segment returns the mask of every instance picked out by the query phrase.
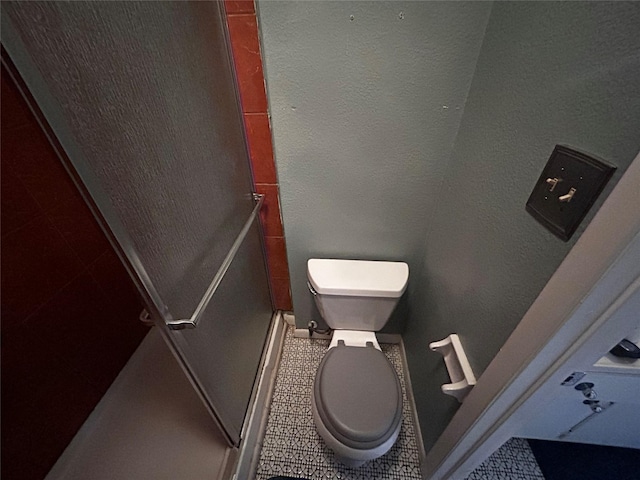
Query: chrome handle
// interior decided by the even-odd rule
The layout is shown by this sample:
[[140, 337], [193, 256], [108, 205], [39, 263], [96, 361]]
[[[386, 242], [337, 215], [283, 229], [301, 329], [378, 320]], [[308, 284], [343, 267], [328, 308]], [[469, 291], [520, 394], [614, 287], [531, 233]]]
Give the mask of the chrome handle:
[[220, 284], [236, 255], [251, 226], [258, 215], [264, 201], [264, 195], [260, 194], [254, 193], [252, 198], [257, 202], [250, 215], [215, 275], [212, 281], [192, 315], [187, 319], [174, 320], [166, 322], [169, 329], [174, 330], [191, 329], [196, 327], [200, 319]]

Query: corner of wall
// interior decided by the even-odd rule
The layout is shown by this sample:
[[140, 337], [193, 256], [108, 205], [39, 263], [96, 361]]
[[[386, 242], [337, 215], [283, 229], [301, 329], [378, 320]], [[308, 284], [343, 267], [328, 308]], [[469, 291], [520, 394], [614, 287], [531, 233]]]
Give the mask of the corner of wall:
[[226, 14], [241, 101], [241, 106], [253, 177], [255, 192], [265, 195], [264, 205], [260, 214], [266, 252], [273, 309], [288, 311], [292, 310], [289, 273], [285, 239], [281, 216], [279, 185], [275, 167], [270, 119], [263, 69], [262, 52], [256, 13], [256, 6], [253, 0], [225, 0]]

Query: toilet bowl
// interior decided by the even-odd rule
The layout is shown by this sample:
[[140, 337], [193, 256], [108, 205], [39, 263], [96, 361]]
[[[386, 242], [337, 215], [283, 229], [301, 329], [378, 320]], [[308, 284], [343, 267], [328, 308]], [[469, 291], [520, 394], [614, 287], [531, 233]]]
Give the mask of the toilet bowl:
[[402, 390], [395, 370], [381, 350], [375, 335], [386, 323], [406, 288], [408, 277], [408, 267], [405, 263], [393, 262], [320, 259], [310, 259], [307, 264], [309, 285], [323, 319], [333, 331], [331, 343], [316, 373], [312, 397], [313, 416], [317, 431], [341, 463], [353, 467], [359, 466], [388, 452], [398, 438], [402, 421]]

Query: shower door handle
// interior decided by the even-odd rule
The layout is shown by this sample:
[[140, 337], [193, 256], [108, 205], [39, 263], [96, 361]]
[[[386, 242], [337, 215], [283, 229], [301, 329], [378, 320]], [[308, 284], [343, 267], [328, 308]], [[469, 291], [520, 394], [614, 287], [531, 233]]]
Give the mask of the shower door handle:
[[218, 270], [213, 279], [191, 317], [184, 319], [167, 321], [166, 324], [169, 329], [173, 330], [192, 329], [196, 327], [200, 319], [220, 284], [236, 255], [251, 226], [255, 220], [264, 202], [264, 194], [253, 193], [253, 199], [257, 202], [248, 218]]

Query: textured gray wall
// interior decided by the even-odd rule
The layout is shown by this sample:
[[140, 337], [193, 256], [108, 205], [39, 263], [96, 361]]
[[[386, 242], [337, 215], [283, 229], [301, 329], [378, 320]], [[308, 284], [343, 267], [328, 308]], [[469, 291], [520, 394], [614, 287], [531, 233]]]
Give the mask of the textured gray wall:
[[[439, 385], [446, 380], [442, 358], [427, 351], [427, 343], [458, 331], [476, 374], [481, 374], [530, 306], [640, 148], [640, 3], [605, 4], [568, 2], [496, 3], [493, 8], [452, 156], [426, 238], [423, 268], [411, 278], [423, 293], [412, 298], [411, 313], [404, 338], [426, 448], [430, 448], [458, 406], [457, 401], [440, 393]], [[524, 211], [527, 198], [556, 143], [569, 144], [599, 156], [619, 166], [614, 178], [571, 241], [566, 244], [553, 236]]]
[[[491, 3], [383, 2], [263, 2], [258, 5], [274, 140], [297, 326], [304, 327], [310, 319], [321, 319], [306, 288], [306, 260], [311, 257], [383, 259], [408, 261], [413, 275], [421, 261], [428, 221], [457, 131], [491, 7]], [[404, 315], [397, 315], [388, 328], [400, 332]], [[407, 298], [398, 312], [406, 312]]]

